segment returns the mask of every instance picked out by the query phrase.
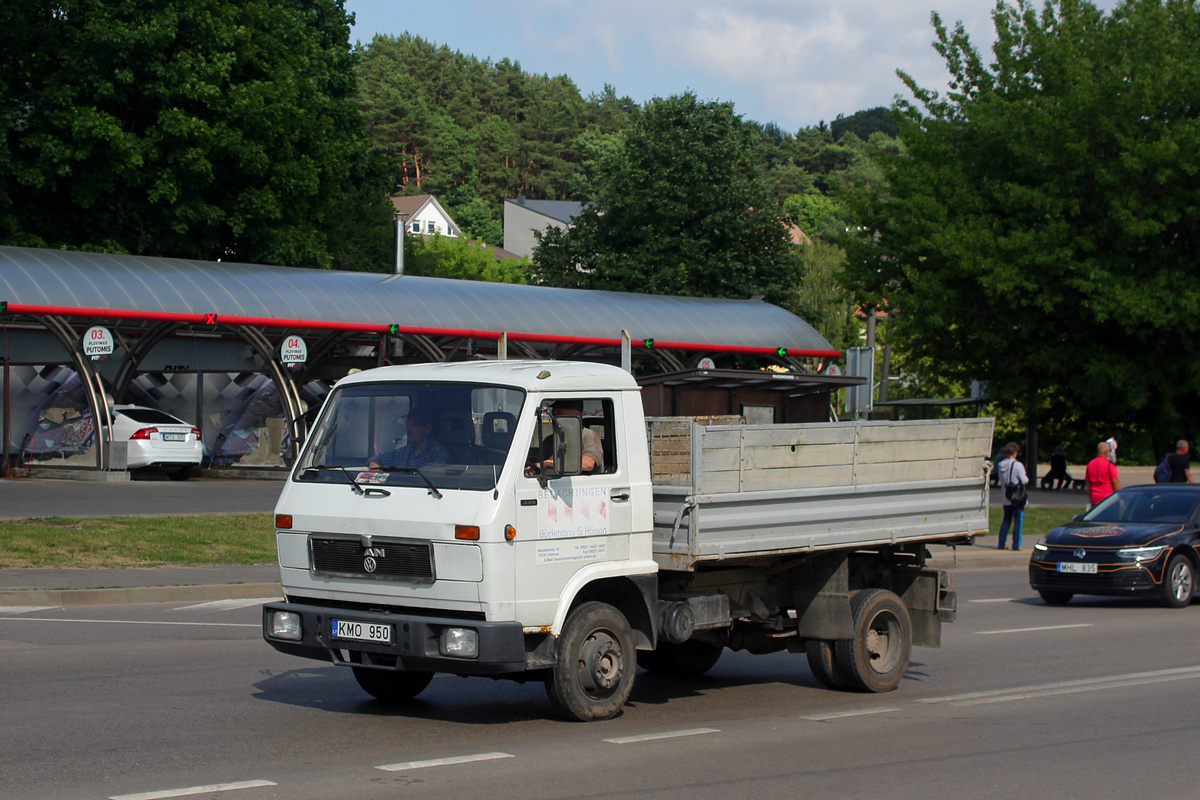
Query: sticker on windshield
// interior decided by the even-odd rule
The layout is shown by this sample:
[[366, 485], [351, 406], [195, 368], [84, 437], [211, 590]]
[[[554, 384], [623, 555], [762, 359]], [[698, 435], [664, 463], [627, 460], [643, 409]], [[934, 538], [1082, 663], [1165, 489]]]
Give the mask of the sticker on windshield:
[[389, 473], [385, 472], [367, 471], [358, 473], [357, 478], [357, 482], [361, 484], [381, 484], [386, 483], [389, 477]]

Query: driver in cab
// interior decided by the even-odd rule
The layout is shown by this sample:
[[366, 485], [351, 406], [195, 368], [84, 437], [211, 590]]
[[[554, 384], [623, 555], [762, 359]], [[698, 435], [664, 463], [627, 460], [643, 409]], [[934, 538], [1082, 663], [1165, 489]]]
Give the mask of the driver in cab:
[[[598, 435], [588, 427], [581, 427], [582, 447], [581, 460], [582, 474], [595, 474], [604, 472], [604, 460], [602, 444]], [[583, 418], [583, 401], [563, 400], [554, 403], [551, 410], [554, 417], [567, 416]], [[542, 458], [540, 465], [542, 469], [554, 467], [553, 448], [553, 435], [543, 440], [541, 447]], [[536, 462], [527, 466], [526, 476], [538, 475], [540, 463]]]

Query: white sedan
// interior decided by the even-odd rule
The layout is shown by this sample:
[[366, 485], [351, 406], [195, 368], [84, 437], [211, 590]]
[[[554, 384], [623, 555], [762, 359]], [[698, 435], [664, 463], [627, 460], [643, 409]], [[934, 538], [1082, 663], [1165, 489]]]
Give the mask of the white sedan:
[[171, 479], [184, 480], [190, 476], [192, 469], [200, 464], [204, 456], [204, 447], [198, 428], [161, 410], [131, 405], [120, 405], [113, 408], [113, 442], [126, 441], [128, 445], [128, 469], [135, 469], [151, 467], [164, 468]]

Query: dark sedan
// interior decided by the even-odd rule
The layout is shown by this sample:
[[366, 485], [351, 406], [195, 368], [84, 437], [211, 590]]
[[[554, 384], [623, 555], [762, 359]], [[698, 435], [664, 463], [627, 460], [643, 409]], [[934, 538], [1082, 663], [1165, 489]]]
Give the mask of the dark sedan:
[[1155, 597], [1168, 607], [1181, 608], [1189, 604], [1195, 590], [1200, 558], [1200, 485], [1184, 484], [1138, 485], [1118, 491], [1075, 520], [1051, 531], [1034, 546], [1029, 567], [1030, 584], [1049, 605], [1064, 605], [1076, 594]]

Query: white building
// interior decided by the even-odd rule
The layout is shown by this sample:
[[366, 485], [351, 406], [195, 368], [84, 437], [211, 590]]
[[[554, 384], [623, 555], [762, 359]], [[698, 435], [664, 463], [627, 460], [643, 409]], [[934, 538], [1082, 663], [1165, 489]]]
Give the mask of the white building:
[[408, 235], [431, 235], [438, 234], [452, 238], [461, 237], [461, 231], [448, 214], [433, 196], [429, 194], [417, 195], [391, 198], [395, 212], [405, 224], [405, 230]]

